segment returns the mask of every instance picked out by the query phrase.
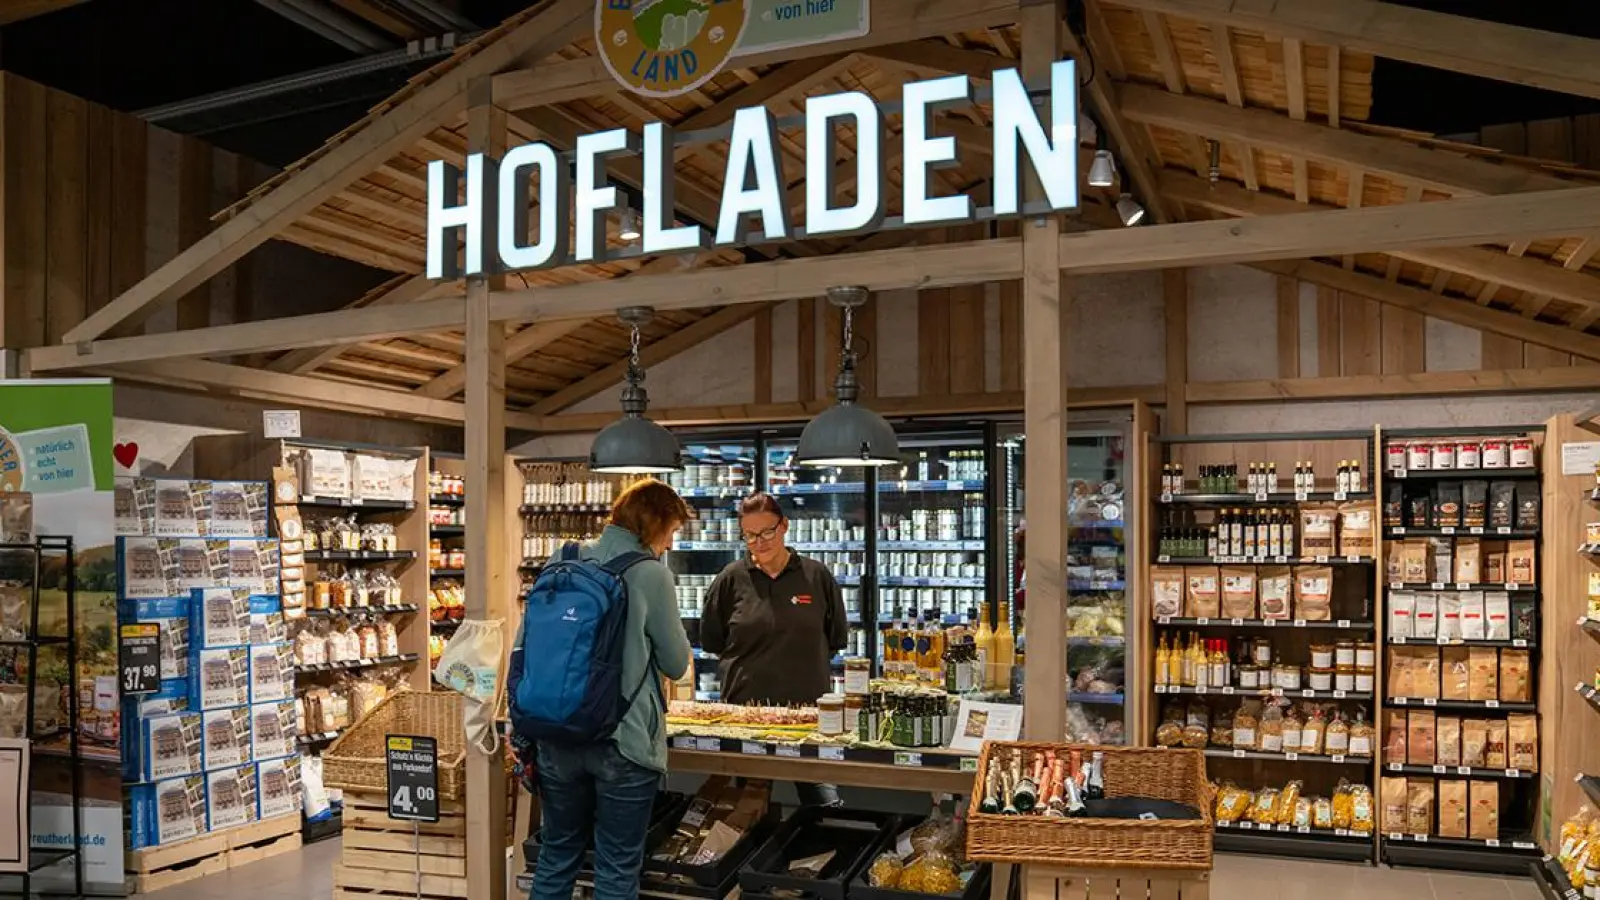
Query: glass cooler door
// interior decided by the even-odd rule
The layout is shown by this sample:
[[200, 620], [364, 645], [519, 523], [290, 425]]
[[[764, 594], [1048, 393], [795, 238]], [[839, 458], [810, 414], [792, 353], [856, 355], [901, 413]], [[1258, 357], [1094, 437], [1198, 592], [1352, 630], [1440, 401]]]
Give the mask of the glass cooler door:
[[694, 648], [695, 699], [712, 702], [720, 698], [716, 659], [699, 648], [699, 624], [707, 589], [718, 572], [745, 553], [736, 509], [740, 500], [754, 490], [758, 475], [758, 444], [753, 438], [683, 435], [681, 439], [684, 469], [665, 478], [696, 512], [696, 518], [683, 526], [666, 561], [676, 578], [679, 610]]
[[[1123, 745], [1134, 725], [1128, 703], [1128, 673], [1134, 670], [1128, 625], [1132, 620], [1133, 599], [1129, 576], [1127, 541], [1138, 511], [1128, 508], [1131, 497], [1131, 417], [1124, 412], [1072, 416], [1067, 443], [1067, 535], [1065, 635], [1068, 674], [1065, 690], [1067, 741]], [[1000, 456], [1005, 478], [1001, 514], [1011, 539], [1003, 542], [1008, 551], [1003, 574], [1006, 595], [1014, 599], [1013, 614], [1020, 660], [1026, 649], [1022, 610], [1026, 603], [1026, 574], [1023, 562], [1026, 537], [1024, 464], [1027, 437], [1019, 431], [1000, 435]]]

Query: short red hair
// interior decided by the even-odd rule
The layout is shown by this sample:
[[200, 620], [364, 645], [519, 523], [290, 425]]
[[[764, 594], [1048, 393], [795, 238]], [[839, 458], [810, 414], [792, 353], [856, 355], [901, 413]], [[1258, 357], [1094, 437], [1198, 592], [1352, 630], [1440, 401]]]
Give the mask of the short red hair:
[[629, 530], [646, 545], [650, 545], [694, 517], [693, 511], [673, 488], [656, 479], [643, 479], [626, 488], [614, 501], [608, 523]]

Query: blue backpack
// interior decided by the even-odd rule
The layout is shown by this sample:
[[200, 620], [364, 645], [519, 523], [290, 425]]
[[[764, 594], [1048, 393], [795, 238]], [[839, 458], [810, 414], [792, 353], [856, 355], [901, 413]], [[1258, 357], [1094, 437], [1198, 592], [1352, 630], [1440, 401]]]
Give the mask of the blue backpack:
[[510, 714], [515, 731], [527, 739], [577, 744], [608, 740], [644, 684], [650, 680], [650, 666], [630, 694], [623, 698], [620, 683], [629, 597], [623, 575], [635, 564], [654, 557], [642, 552], [625, 553], [605, 563], [580, 558], [578, 544], [568, 544], [544, 567], [525, 599], [520, 643], [514, 648], [509, 673]]

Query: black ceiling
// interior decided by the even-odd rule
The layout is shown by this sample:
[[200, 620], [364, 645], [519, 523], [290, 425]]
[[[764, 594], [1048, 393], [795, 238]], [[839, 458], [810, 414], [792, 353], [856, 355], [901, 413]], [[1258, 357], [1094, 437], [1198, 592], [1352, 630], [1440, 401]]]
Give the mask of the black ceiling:
[[[95, 0], [0, 29], [0, 67], [119, 110], [138, 111], [358, 59], [356, 54], [250, 0]], [[427, 58], [229, 109], [165, 120], [163, 126], [200, 135], [218, 145], [278, 166], [293, 161], [345, 126], [432, 61]], [[1475, 131], [1485, 125], [1600, 112], [1600, 102], [1388, 60], [1380, 58], [1375, 70], [1373, 122], [1444, 134]], [[1403, 0], [1405, 5], [1600, 39], [1600, 4], [1580, 0]], [[462, 0], [453, 6], [479, 27], [491, 26], [526, 5], [526, 0]]]

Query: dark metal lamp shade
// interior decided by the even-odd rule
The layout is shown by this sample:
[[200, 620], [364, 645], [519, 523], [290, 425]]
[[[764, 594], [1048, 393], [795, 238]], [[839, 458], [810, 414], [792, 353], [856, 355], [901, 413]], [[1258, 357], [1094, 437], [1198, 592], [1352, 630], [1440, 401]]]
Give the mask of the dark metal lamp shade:
[[592, 444], [589, 459], [589, 467], [592, 472], [608, 474], [660, 474], [681, 469], [679, 443], [673, 434], [648, 418], [626, 415], [600, 431]]
[[816, 467], [837, 466], [886, 466], [900, 463], [897, 435], [885, 419], [873, 411], [850, 402], [841, 402], [813, 418], [805, 427], [800, 438], [796, 459], [797, 464]]

